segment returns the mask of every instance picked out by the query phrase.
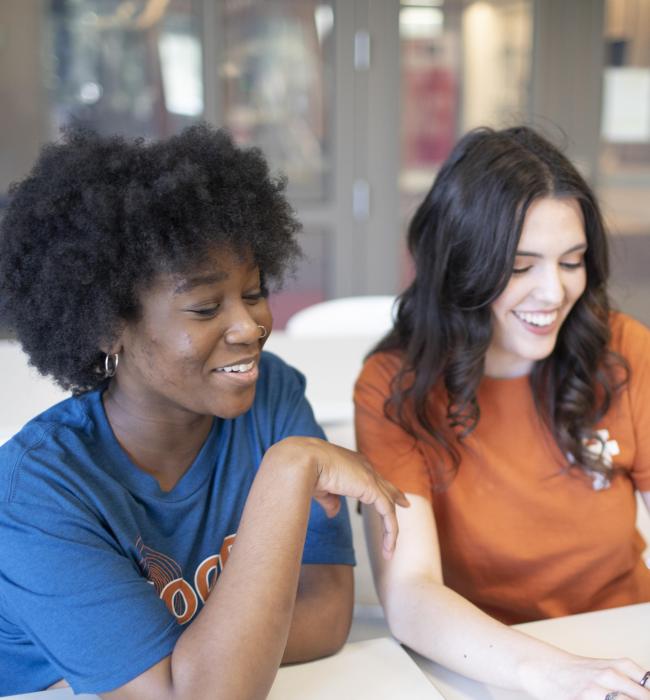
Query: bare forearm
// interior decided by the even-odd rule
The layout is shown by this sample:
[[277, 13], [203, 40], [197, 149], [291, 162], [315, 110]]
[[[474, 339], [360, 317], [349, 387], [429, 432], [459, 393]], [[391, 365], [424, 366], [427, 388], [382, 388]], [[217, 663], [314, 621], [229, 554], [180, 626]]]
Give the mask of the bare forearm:
[[354, 592], [352, 567], [343, 565], [307, 565], [302, 567], [302, 572], [288, 640], [283, 659], [283, 663], [303, 662], [330, 655], [339, 650], [347, 638], [351, 624]]
[[312, 488], [306, 469], [275, 469], [272, 455], [262, 466], [249, 495], [235, 543], [224, 571], [200, 615], [179, 639], [171, 658], [171, 672], [175, 698], [254, 698], [266, 696], [282, 658], [292, 617]]
[[450, 589], [433, 581], [405, 584], [398, 594], [386, 600], [387, 614], [392, 631], [398, 639], [419, 653], [463, 675], [485, 683], [511, 689], [528, 688], [537, 681], [532, 676], [546, 666], [551, 667], [568, 654], [496, 621]]
[[[394, 548], [397, 530], [395, 502], [407, 504], [402, 494], [375, 474], [365, 459], [357, 454], [315, 438], [294, 437], [282, 440], [267, 451], [248, 496], [228, 563], [202, 609], [178, 640], [172, 654], [117, 690], [103, 696], [111, 700], [214, 700], [221, 698], [253, 699], [266, 697], [286, 647], [297, 594], [301, 558], [312, 496], [332, 517], [340, 504], [338, 497], [347, 495], [373, 505], [381, 515], [383, 552], [389, 557]], [[328, 629], [329, 621], [314, 616], [318, 601], [312, 600], [304, 610], [302, 600], [287, 653], [288, 658], [297, 659], [300, 643], [308, 646], [310, 655], [320, 655], [315, 636], [306, 629], [311, 623], [317, 631], [316, 623]], [[312, 591], [325, 602], [340, 589], [336, 586], [326, 589], [317, 587]], [[329, 650], [341, 641], [325, 638]]]

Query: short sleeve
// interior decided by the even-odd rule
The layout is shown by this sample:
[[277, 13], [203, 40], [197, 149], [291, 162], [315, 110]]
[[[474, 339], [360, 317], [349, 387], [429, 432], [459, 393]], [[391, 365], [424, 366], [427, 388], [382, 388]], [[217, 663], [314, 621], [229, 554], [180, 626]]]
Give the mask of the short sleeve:
[[[328, 518], [323, 508], [316, 502], [312, 502], [302, 562], [304, 564], [338, 564], [355, 565], [355, 560], [349, 515], [345, 498], [341, 498], [341, 507], [336, 517]], [[326, 440], [325, 434], [315, 418], [310, 404], [305, 395], [306, 381], [303, 374], [272, 356], [278, 365], [276, 369], [279, 375], [276, 379], [280, 394], [276, 402], [273, 442], [292, 436], [315, 437]]]
[[636, 451], [632, 472], [632, 478], [639, 491], [650, 491], [650, 329], [629, 317], [618, 315], [613, 328], [613, 346], [627, 361], [630, 369], [629, 382], [630, 405], [634, 427]]
[[396, 356], [382, 353], [372, 356], [366, 361], [355, 386], [354, 396], [355, 412], [355, 429], [358, 449], [365, 455], [379, 473], [404, 492], [422, 496], [432, 501], [431, 478], [424, 457], [419, 448], [416, 440], [401, 427], [386, 417], [384, 413], [384, 405], [391, 392], [390, 387], [391, 381], [399, 369], [399, 360]]
[[[182, 630], [169, 613], [154, 589], [137, 570], [133, 562], [116, 548], [98, 520], [73, 509], [68, 513], [46, 507], [5, 502], [0, 508], [0, 615], [16, 624], [16, 644], [27, 648], [32, 644], [77, 692], [104, 692], [122, 686], [171, 653]], [[17, 645], [13, 664], [23, 664], [20, 649]], [[13, 671], [22, 675], [30, 671], [26, 665]]]

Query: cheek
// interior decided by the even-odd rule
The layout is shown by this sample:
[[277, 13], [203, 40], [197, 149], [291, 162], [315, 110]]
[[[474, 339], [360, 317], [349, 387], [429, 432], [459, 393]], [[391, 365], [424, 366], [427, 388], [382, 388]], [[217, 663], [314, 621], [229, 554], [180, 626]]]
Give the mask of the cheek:
[[522, 293], [516, 280], [511, 279], [505, 289], [493, 303], [491, 307], [493, 314], [496, 319], [503, 322], [511, 311], [521, 302]]
[[167, 335], [152, 334], [144, 341], [139, 349], [140, 358], [151, 369], [165, 376], [174, 374], [174, 368], [180, 369], [194, 367], [200, 361], [201, 353], [201, 345], [197, 338], [185, 332], [180, 332], [175, 334]]
[[570, 286], [570, 293], [572, 301], [576, 301], [584, 292], [586, 288], [587, 284], [586, 270], [583, 267], [575, 277]]
[[251, 315], [255, 322], [265, 327], [270, 335], [273, 325], [273, 319], [268, 300], [262, 300], [254, 309]]

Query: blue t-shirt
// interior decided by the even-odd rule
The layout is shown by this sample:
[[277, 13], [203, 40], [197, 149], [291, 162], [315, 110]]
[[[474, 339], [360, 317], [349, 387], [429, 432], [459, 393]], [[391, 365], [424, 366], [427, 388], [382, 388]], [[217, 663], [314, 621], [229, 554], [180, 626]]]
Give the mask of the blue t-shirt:
[[[263, 352], [254, 404], [247, 413], [233, 420], [214, 419], [212, 429], [193, 464], [170, 492], [163, 492], [154, 478], [134, 466], [114, 437], [103, 408], [100, 390], [61, 402], [34, 419], [0, 449], [0, 695], [40, 690], [64, 677], [76, 692], [103, 692], [122, 686], [171, 653], [186, 624], [198, 613], [228, 556], [249, 490], [266, 449], [287, 435], [324, 436], [304, 395], [304, 376], [271, 354]], [[329, 520], [319, 505], [313, 502], [302, 562], [317, 564], [354, 564], [348, 515], [343, 498], [341, 513]]]

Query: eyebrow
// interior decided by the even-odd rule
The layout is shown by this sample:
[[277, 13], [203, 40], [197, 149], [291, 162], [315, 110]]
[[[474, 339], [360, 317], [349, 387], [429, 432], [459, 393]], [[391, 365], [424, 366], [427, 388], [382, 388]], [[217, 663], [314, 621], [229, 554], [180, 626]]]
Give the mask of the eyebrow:
[[188, 292], [197, 287], [209, 285], [224, 281], [229, 277], [228, 273], [221, 271], [216, 271], [211, 273], [184, 278], [177, 286], [174, 291], [175, 294], [180, 294]]
[[[588, 246], [586, 243], [582, 243], [576, 245], [562, 253], [560, 257], [564, 256], [571, 253], [586, 250]], [[525, 256], [538, 258], [542, 258], [544, 256], [542, 254], [533, 252], [517, 250], [516, 252], [516, 256]]]

